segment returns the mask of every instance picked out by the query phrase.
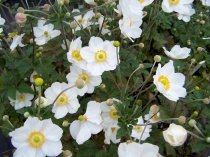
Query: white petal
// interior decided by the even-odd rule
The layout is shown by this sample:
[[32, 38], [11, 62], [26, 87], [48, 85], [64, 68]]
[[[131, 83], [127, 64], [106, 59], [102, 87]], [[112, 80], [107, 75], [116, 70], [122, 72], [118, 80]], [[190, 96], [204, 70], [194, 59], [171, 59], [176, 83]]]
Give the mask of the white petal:
[[45, 156], [57, 156], [62, 153], [62, 146], [61, 141], [52, 141], [46, 140], [42, 147], [42, 151], [47, 155]]

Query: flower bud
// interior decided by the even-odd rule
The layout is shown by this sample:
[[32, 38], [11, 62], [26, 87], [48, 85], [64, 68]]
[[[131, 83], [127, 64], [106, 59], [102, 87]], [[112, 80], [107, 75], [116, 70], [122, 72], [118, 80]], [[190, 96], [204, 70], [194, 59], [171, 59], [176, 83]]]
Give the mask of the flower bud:
[[142, 43], [139, 43], [139, 47], [142, 48], [144, 48], [144, 43], [140, 42]]
[[95, 14], [96, 18], [101, 18], [99, 17], [104, 16], [99, 12], [98, 12]]
[[64, 4], [64, 0], [57, 0], [58, 5], [63, 6]]
[[161, 56], [157, 55], [154, 56], [154, 61], [156, 62], [160, 62], [161, 60]]
[[79, 89], [82, 89], [85, 85], [85, 81], [81, 79], [77, 79], [76, 83], [76, 87]]
[[66, 157], [72, 157], [73, 154], [72, 153], [70, 150], [67, 150], [63, 151], [63, 156]]
[[43, 10], [48, 11], [50, 10], [51, 6], [50, 4], [45, 4], [42, 6]]
[[198, 90], [199, 92], [200, 88], [199, 86], [195, 86], [194, 88], [197, 92]]
[[139, 64], [139, 68], [142, 69], [144, 68], [144, 64]]
[[158, 105], [154, 104], [150, 107], [150, 111], [154, 114], [157, 114], [159, 112], [160, 108]]
[[113, 99], [108, 99], [106, 102], [106, 103], [108, 106], [112, 106], [114, 103]]
[[185, 116], [181, 116], [178, 118], [178, 122], [181, 124], [185, 124], [186, 120], [186, 117]]
[[72, 29], [76, 29], [77, 25], [78, 24], [74, 21], [70, 23], [70, 28]]
[[33, 44], [33, 40], [34, 41], [32, 37], [30, 40], [29, 38], [29, 43], [32, 44]]
[[196, 121], [194, 119], [190, 119], [189, 123], [188, 121], [189, 126], [194, 127], [196, 125]]
[[9, 120], [9, 116], [8, 115], [4, 115], [2, 119], [4, 121], [5, 121]]
[[[38, 98], [35, 100], [35, 105], [37, 105], [37, 106], [40, 105], [40, 108], [44, 108], [50, 105], [48, 102], [48, 100], [45, 97], [40, 97], [40, 100], [39, 100], [39, 98]], [[40, 101], [40, 102], [39, 102]], [[39, 104], [40, 103], [40, 104]]]
[[99, 87], [101, 88], [99, 89], [103, 89], [102, 90], [106, 88], [106, 85], [102, 83]]
[[69, 126], [69, 122], [66, 120], [64, 120], [62, 124], [63, 127], [68, 127]]
[[198, 52], [202, 52], [206, 50], [205, 49], [201, 47], [198, 47], [197, 50]]
[[210, 137], [207, 137], [206, 140], [207, 143], [210, 143]]
[[120, 42], [118, 41], [114, 41], [113, 45], [116, 47], [119, 47], [120, 46]]
[[147, 16], [148, 13], [145, 11], [143, 11], [143, 17]]
[[64, 15], [68, 18], [69, 18], [71, 14], [69, 13], [71, 12], [68, 12]]
[[27, 19], [27, 18], [26, 14], [22, 13], [17, 13], [15, 16], [16, 23], [18, 23], [20, 25], [24, 25], [26, 23]]
[[22, 7], [19, 7], [17, 10], [18, 13], [24, 13], [25, 11], [26, 10]]
[[192, 64], [195, 63], [196, 59], [194, 58], [192, 58], [191, 61]]
[[38, 86], [42, 86], [44, 82], [42, 78], [38, 77], [40, 78], [36, 78], [35, 81], [35, 85]]
[[198, 113], [199, 115], [198, 111], [194, 111], [193, 114], [195, 117], [198, 117]]
[[200, 23], [200, 24], [204, 25], [206, 23], [205, 20], [201, 20]]
[[29, 112], [25, 112], [24, 115], [25, 118], [27, 118], [31, 115], [30, 114]]
[[188, 40], [187, 43], [190, 47], [191, 44], [191, 40]]
[[209, 98], [205, 98], [204, 100], [203, 98], [203, 103], [207, 105], [210, 103], [210, 99]]

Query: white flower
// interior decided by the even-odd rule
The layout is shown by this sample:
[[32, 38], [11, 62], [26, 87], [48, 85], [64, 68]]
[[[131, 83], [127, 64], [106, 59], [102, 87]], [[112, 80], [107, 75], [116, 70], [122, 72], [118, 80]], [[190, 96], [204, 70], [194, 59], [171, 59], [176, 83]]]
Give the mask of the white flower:
[[173, 61], [170, 60], [169, 62], [162, 67], [161, 68], [161, 64], [159, 64], [157, 69], [156, 71], [156, 75], [153, 76], [154, 82], [154, 83], [156, 86], [158, 91], [164, 95], [164, 96], [170, 100], [175, 101], [176, 101], [181, 97], [183, 97], [184, 98], [187, 94], [186, 90], [183, 86], [185, 82], [185, 77], [183, 74], [179, 73], [175, 73], [175, 69], [173, 65]]
[[143, 8], [151, 4], [151, 2], [152, 4], [154, 0], [138, 0], [140, 3], [142, 7]]
[[174, 124], [175, 123], [172, 123], [167, 130], [163, 131], [163, 135], [166, 142], [167, 142], [172, 146], [179, 146], [183, 145], [187, 138], [187, 131], [182, 126]]
[[17, 148], [13, 155], [13, 157], [38, 157], [53, 156], [57, 156], [62, 153], [62, 144], [60, 140], [62, 136], [63, 132], [63, 130], [58, 126], [52, 123], [51, 119], [49, 119], [41, 121], [37, 118], [36, 117], [34, 118], [30, 117], [25, 121], [24, 126], [14, 130], [14, 131], [9, 133], [10, 137], [12, 138], [11, 141], [14, 147]]
[[5, 19], [1, 17], [1, 16], [0, 14], [0, 33], [4, 32], [3, 31], [3, 29], [1, 27], [2, 26], [5, 24]]
[[43, 45], [45, 44], [50, 40], [60, 35], [62, 33], [58, 30], [54, 30], [54, 25], [52, 24], [48, 24], [44, 25], [45, 23], [45, 21], [44, 20], [39, 20], [38, 22], [38, 26], [33, 28], [34, 30], [35, 41], [37, 45]]
[[150, 122], [151, 123], [156, 123], [160, 121], [161, 120], [160, 115], [160, 113], [159, 112], [154, 115], [154, 113], [150, 111], [149, 110], [149, 114], [146, 114], [144, 117], [144, 119]]
[[74, 65], [72, 66], [70, 66], [70, 71], [71, 71], [66, 77], [68, 81], [70, 87], [71, 86], [72, 86], [76, 84], [77, 80], [81, 79], [82, 80], [86, 83], [85, 84], [83, 88], [81, 89], [79, 89], [77, 88], [78, 95], [82, 96], [86, 93], [90, 93], [89, 94], [94, 92], [95, 87], [100, 85], [102, 81], [101, 76], [93, 76], [88, 72], [84, 70], [83, 70], [78, 67]]
[[91, 134], [97, 134], [102, 130], [102, 126], [101, 125], [102, 121], [101, 112], [100, 103], [98, 103], [94, 101], [90, 101], [87, 105], [87, 109], [85, 114], [79, 116], [78, 120], [73, 121], [70, 126], [70, 132], [71, 136], [75, 139], [78, 144], [82, 144], [86, 141], [91, 137]]
[[109, 128], [104, 129], [105, 134], [105, 138], [104, 143], [106, 144], [110, 144], [111, 142], [111, 141], [115, 144], [120, 142], [120, 139], [117, 139], [116, 135], [117, 137], [117, 132], [119, 128], [120, 127], [116, 124], [113, 125], [108, 127]]
[[163, 12], [164, 11], [170, 13], [174, 11], [182, 14], [185, 13], [189, 12], [188, 7], [187, 9], [188, 5], [192, 5], [192, 4], [194, 0], [163, 0], [162, 5]]
[[195, 9], [193, 9], [191, 5], [188, 5], [188, 9], [185, 10], [190, 10], [188, 12], [184, 13], [178, 13], [178, 18], [179, 20], [183, 20], [185, 22], [189, 22], [191, 18], [191, 16], [195, 14]]
[[[93, 24], [91, 21], [91, 19], [95, 16], [95, 12], [94, 14], [93, 10], [91, 10], [84, 14], [84, 16], [81, 15], [75, 16], [74, 17], [75, 22], [76, 20], [77, 26], [75, 30], [78, 31], [76, 30], [81, 30], [82, 27], [83, 29], [88, 27], [89, 26]], [[79, 13], [81, 12], [77, 9], [75, 9], [71, 12], [74, 13]]]
[[[41, 97], [40, 100], [39, 100], [39, 98], [38, 98], [35, 100], [35, 105], [39, 106], [39, 103], [40, 103], [40, 108], [44, 108], [50, 105], [48, 102], [48, 100], [45, 97]], [[39, 102], [39, 101], [41, 101]]]
[[32, 71], [34, 72], [30, 75], [30, 82], [33, 83], [35, 82], [35, 79], [39, 77], [39, 75], [36, 71]]
[[201, 0], [202, 4], [202, 5], [206, 6], [210, 6], [210, 0]]
[[[52, 110], [53, 113], [55, 113], [55, 118], [58, 119], [63, 118], [68, 113], [72, 114], [77, 112], [77, 111], [80, 106], [80, 105], [77, 98], [77, 92], [76, 87], [74, 87], [70, 89], [67, 88], [70, 88], [66, 83], [63, 83], [55, 82], [44, 92], [46, 99], [47, 97], [48, 103], [52, 104], [54, 102]], [[67, 91], [63, 92], [65, 90]]]
[[16, 92], [16, 96], [15, 100], [9, 97], [9, 101], [10, 100], [12, 105], [14, 106], [15, 110], [21, 109], [22, 108], [31, 106], [32, 104], [31, 100], [32, 100], [34, 96], [32, 95], [34, 94], [25, 93], [21, 93], [17, 91]]
[[11, 33], [12, 35], [11, 36], [13, 39], [12, 44], [10, 46], [11, 51], [12, 51], [18, 46], [23, 47], [26, 45], [22, 44], [22, 39], [25, 34], [18, 35], [15, 33]]
[[[105, 129], [118, 123], [119, 114], [118, 116], [116, 108], [113, 105], [109, 106], [106, 102], [102, 102], [101, 105], [102, 115], [101, 113], [103, 120], [103, 121], [102, 125], [104, 129]], [[118, 102], [120, 101], [114, 98], [111, 100], [118, 101]]]
[[121, 157], [162, 157], [159, 153], [159, 147], [155, 145], [148, 143], [141, 144], [134, 142], [129, 142], [125, 143], [121, 143], [118, 148], [118, 156]]
[[170, 53], [164, 46], [163, 48], [166, 55], [174, 59], [184, 59], [188, 57], [189, 56], [190, 56], [191, 49], [190, 49], [186, 47], [181, 48], [180, 45], [176, 45], [171, 49]]
[[[139, 117], [138, 120], [137, 124], [134, 126], [133, 127], [132, 131], [131, 136], [139, 140], [143, 141], [147, 139], [149, 136], [150, 138], [150, 133], [152, 130], [151, 131], [152, 126], [151, 125], [147, 125], [146, 127], [146, 124], [144, 122], [142, 117]], [[144, 124], [145, 126], [143, 126]]]
[[116, 49], [113, 45], [113, 41], [103, 41], [101, 38], [97, 37], [91, 37], [91, 38], [89, 42], [89, 46], [81, 49], [81, 55], [83, 59], [87, 62], [87, 71], [91, 73], [91, 74], [95, 76], [102, 75], [103, 72], [106, 71], [114, 70], [116, 68], [117, 64], [117, 54]]
[[87, 69], [87, 65], [86, 61], [82, 58], [80, 51], [81, 53], [82, 44], [81, 37], [76, 38], [78, 39], [72, 40], [72, 41], [70, 45], [69, 52], [67, 53], [67, 57], [68, 61], [74, 64], [83, 69]]
[[85, 0], [86, 3], [92, 5], [97, 5], [95, 1], [93, 0]]
[[105, 20], [104, 16], [102, 16], [98, 19], [99, 27], [99, 31], [101, 31], [101, 34], [104, 35], [106, 34], [111, 35], [111, 31], [107, 28], [109, 27], [105, 21], [103, 20]]

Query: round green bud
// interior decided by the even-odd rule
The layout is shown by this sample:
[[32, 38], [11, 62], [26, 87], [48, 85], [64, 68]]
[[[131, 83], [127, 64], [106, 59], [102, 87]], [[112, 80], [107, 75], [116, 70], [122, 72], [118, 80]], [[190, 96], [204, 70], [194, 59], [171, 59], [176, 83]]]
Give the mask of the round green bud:
[[207, 143], [210, 143], [210, 137], [207, 137], [206, 140]]
[[207, 105], [210, 103], [210, 99], [209, 98], [205, 98], [204, 100], [203, 98], [203, 103]]
[[114, 41], [113, 45], [116, 47], [119, 47], [120, 46], [120, 42], [118, 41]]
[[4, 121], [5, 121], [9, 120], [9, 116], [8, 115], [4, 115], [2, 119]]
[[161, 60], [161, 56], [157, 55], [154, 56], [154, 61], [156, 62], [160, 62]]
[[69, 126], [69, 122], [66, 120], [64, 120], [62, 124], [63, 127], [68, 127]]
[[198, 90], [199, 92], [200, 88], [199, 86], [195, 86], [194, 88], [197, 92]]
[[30, 114], [29, 112], [25, 112], [24, 115], [25, 118], [27, 118], [31, 115]]
[[35, 81], [35, 85], [38, 86], [42, 86], [44, 82], [42, 78], [36, 78]]
[[81, 79], [78, 79], [76, 82], [76, 86], [78, 89], [82, 89], [85, 85], [85, 81]]
[[190, 119], [189, 123], [188, 121], [189, 126], [194, 127], [196, 125], [196, 121], [194, 119]]
[[193, 114], [195, 117], [198, 117], [198, 113], [199, 115], [198, 111], [194, 111]]
[[144, 68], [144, 64], [139, 64], [139, 68], [142, 69]]
[[185, 116], [181, 116], [178, 118], [178, 122], [181, 124], [185, 124], [186, 120], [186, 117]]
[[142, 48], [144, 48], [144, 43], [140, 42], [142, 43], [139, 43], [139, 47]]

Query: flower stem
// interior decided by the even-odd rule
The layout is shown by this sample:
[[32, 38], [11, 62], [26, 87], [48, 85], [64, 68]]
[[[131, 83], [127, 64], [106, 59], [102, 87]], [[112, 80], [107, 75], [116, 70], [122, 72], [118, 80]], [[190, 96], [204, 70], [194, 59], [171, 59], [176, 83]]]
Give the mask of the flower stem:
[[187, 130], [188, 133], [193, 136], [197, 138], [198, 139], [203, 140], [201, 141], [205, 141], [205, 139], [195, 134], [190, 131]]

